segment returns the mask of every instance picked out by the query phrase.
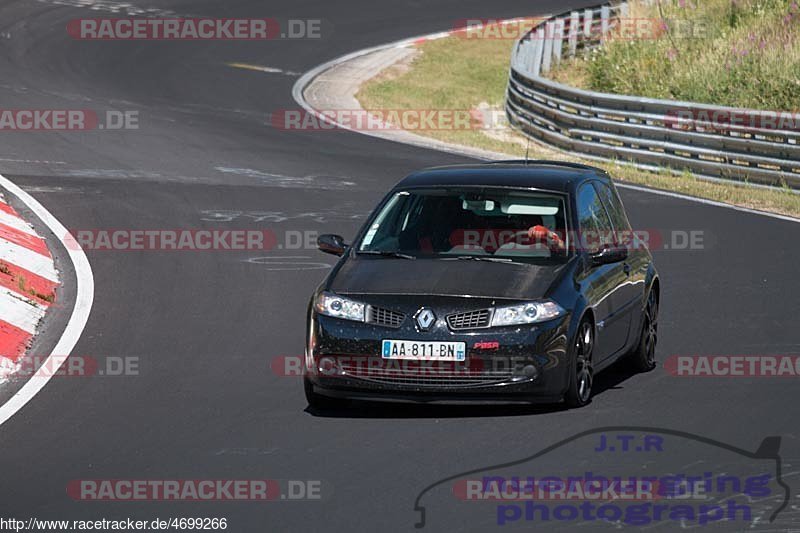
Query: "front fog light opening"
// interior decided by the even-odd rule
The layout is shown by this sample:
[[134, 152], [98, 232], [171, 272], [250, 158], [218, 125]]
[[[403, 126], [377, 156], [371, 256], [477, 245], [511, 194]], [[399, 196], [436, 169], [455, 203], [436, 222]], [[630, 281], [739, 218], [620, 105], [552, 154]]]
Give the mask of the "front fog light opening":
[[339, 374], [339, 370], [337, 364], [336, 359], [332, 357], [321, 357], [318, 362], [317, 369], [320, 376], [334, 376]]
[[518, 381], [531, 380], [535, 381], [539, 378], [540, 374], [539, 368], [532, 362], [529, 359], [528, 361], [520, 362], [515, 365], [513, 372], [513, 380]]
[[526, 365], [522, 370], [522, 374], [526, 377], [530, 379], [536, 379], [539, 373], [537, 368], [533, 365]]

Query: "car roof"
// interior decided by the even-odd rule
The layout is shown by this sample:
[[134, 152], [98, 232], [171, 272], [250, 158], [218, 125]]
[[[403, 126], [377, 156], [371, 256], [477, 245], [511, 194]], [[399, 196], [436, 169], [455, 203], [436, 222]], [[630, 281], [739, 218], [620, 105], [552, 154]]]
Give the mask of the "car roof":
[[521, 188], [533, 188], [558, 192], [572, 193], [580, 183], [590, 179], [598, 179], [609, 183], [610, 177], [601, 169], [576, 163], [553, 161], [532, 160], [527, 162], [523, 160], [501, 161], [480, 164], [454, 165], [429, 168], [414, 173], [401, 180], [394, 189], [417, 187], [485, 186]]

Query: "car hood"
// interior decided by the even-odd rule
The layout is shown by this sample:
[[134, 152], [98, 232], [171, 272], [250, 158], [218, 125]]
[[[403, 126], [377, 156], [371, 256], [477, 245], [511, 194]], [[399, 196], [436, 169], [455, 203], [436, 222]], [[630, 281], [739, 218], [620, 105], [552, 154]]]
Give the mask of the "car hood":
[[544, 265], [471, 261], [421, 259], [413, 260], [389, 258], [349, 258], [331, 280], [329, 287], [332, 291], [342, 294], [417, 294], [522, 299], [530, 299], [543, 297], [566, 265]]

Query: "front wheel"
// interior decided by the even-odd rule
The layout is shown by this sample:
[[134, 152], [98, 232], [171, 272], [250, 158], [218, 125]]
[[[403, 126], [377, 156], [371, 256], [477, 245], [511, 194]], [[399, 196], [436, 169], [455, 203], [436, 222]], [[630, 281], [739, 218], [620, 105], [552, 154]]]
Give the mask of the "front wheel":
[[639, 341], [630, 356], [630, 362], [632, 367], [639, 372], [647, 372], [653, 370], [656, 365], [656, 349], [658, 333], [658, 313], [659, 307], [658, 296], [655, 290], [651, 288], [648, 297], [642, 320], [642, 328]]
[[574, 349], [574, 365], [571, 370], [570, 383], [565, 398], [566, 404], [570, 407], [582, 407], [589, 403], [591, 397], [593, 377], [592, 355], [594, 344], [594, 329], [592, 323], [588, 320], [584, 319], [579, 326]]

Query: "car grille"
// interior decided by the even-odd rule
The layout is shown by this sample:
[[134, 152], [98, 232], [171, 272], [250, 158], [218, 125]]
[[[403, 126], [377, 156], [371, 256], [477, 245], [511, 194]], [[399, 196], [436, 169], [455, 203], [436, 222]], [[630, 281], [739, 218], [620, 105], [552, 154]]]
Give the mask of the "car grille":
[[367, 322], [373, 324], [395, 328], [399, 328], [405, 319], [405, 314], [398, 312], [374, 306], [368, 306], [367, 315]]
[[489, 309], [481, 309], [483, 310], [472, 311], [448, 315], [446, 318], [449, 326], [452, 330], [461, 330], [488, 327], [490, 322], [491, 313]]
[[338, 369], [346, 376], [376, 383], [412, 387], [428, 387], [435, 388], [483, 386], [510, 382], [514, 376], [512, 369], [503, 369], [471, 372], [464, 368], [447, 369], [436, 367], [427, 370], [419, 369], [406, 369], [394, 367], [360, 364], [339, 360], [337, 364]]

